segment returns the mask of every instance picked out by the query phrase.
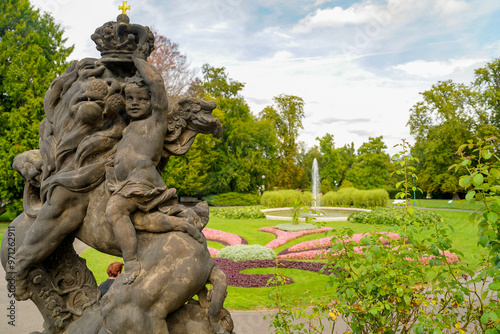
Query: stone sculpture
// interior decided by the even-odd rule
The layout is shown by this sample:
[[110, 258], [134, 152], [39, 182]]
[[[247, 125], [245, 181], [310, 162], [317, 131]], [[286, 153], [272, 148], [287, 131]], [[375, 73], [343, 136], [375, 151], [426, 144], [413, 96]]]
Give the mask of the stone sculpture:
[[[101, 53], [102, 59], [87, 58], [72, 63], [66, 71], [52, 82], [44, 98], [45, 117], [40, 126], [40, 149], [19, 154], [12, 165], [25, 179], [24, 212], [11, 223], [16, 232], [15, 268], [7, 266], [6, 246], [2, 245], [2, 263], [11, 282], [15, 280], [16, 296], [19, 300], [32, 299], [44, 316], [44, 333], [232, 333], [233, 326], [230, 314], [223, 306], [227, 291], [226, 278], [210, 256], [201, 230], [208, 223], [209, 213], [207, 204], [203, 202], [191, 208], [180, 204], [173, 188], [167, 188], [160, 175], [171, 155], [181, 155], [186, 153], [199, 133], [220, 137], [222, 130], [220, 121], [211, 115], [216, 103], [186, 97], [169, 108], [161, 75], [145, 60], [154, 47], [154, 36], [147, 27], [129, 23], [125, 2], [116, 22], [107, 22], [91, 36]], [[125, 269], [102, 300], [93, 275], [71, 246], [75, 237], [103, 253], [125, 257]]]

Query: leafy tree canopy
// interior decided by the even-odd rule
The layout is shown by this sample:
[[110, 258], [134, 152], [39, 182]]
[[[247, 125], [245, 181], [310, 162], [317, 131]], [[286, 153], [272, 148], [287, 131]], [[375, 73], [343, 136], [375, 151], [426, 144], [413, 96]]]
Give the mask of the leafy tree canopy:
[[65, 41], [61, 27], [55, 23], [53, 18], [47, 14], [42, 14], [31, 6], [28, 0], [2, 0], [0, 4], [0, 148], [1, 154], [0, 187], [0, 197], [3, 202], [9, 202], [8, 209], [13, 215], [19, 213], [22, 209], [20, 204], [22, 196], [23, 180], [11, 167], [13, 159], [18, 154], [38, 147], [38, 127], [44, 116], [43, 101], [44, 95], [52, 80], [67, 68], [66, 59], [73, 50], [73, 46], [69, 47], [64, 46]]

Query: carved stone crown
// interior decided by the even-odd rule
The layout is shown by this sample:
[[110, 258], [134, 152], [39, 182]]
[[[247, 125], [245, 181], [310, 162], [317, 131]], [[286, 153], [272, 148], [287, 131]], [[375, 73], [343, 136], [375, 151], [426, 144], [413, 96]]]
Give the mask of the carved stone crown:
[[128, 16], [124, 14], [120, 14], [117, 18], [117, 22], [110, 21], [99, 27], [95, 31], [90, 38], [95, 42], [97, 50], [100, 51], [103, 58], [120, 60], [125, 61], [130, 60], [132, 55], [139, 45], [144, 45], [143, 51], [146, 50], [145, 58], [148, 57], [154, 47], [154, 36], [148, 27], [136, 24], [129, 24], [130, 20]]

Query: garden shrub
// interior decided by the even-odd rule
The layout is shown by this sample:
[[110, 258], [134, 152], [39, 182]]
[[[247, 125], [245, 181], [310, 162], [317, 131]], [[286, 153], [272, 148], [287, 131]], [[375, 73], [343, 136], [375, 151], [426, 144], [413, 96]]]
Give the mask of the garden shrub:
[[254, 244], [252, 245], [239, 245], [226, 247], [220, 250], [219, 254], [216, 256], [219, 258], [223, 258], [228, 259], [239, 262], [239, 261], [256, 260], [271, 260], [276, 259], [276, 253], [272, 250], [261, 245]]
[[323, 195], [321, 199], [321, 204], [322, 206], [331, 207], [337, 207], [341, 206], [340, 197], [340, 196], [338, 192], [330, 191]]
[[240, 207], [218, 208], [210, 208], [210, 214], [215, 217], [221, 218], [232, 219], [250, 219], [265, 218], [265, 214], [261, 211], [261, 207], [255, 206], [248, 206], [244, 207]]
[[[348, 217], [348, 220], [354, 223], [390, 225], [402, 225], [405, 220], [405, 209], [399, 207], [391, 208], [387, 208], [376, 208], [369, 212], [355, 212]], [[412, 216], [408, 218], [408, 224], [431, 225], [441, 223], [444, 221], [441, 216], [429, 210], [421, 210], [415, 209]]]
[[344, 207], [384, 207], [389, 199], [389, 195], [387, 191], [383, 189], [361, 190], [354, 188], [343, 188], [336, 192], [329, 192], [324, 195], [321, 200], [321, 206]]
[[260, 199], [258, 195], [249, 193], [245, 194], [244, 193], [228, 192], [230, 193], [225, 193], [217, 195], [211, 195], [202, 198], [211, 206], [242, 206], [257, 205], [260, 203]]
[[296, 202], [298, 198], [301, 203], [307, 206], [311, 205], [312, 200], [312, 196], [311, 192], [302, 192], [298, 190], [278, 190], [276, 191], [267, 191], [261, 196], [261, 200], [260, 202], [263, 206], [273, 208], [292, 207], [295, 199]]

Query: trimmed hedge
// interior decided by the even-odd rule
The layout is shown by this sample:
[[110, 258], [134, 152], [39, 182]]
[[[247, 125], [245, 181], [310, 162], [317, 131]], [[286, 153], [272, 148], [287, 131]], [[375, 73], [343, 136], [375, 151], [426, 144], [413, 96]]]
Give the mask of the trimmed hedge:
[[239, 245], [226, 247], [220, 250], [217, 256], [219, 258], [223, 258], [228, 259], [239, 262], [239, 261], [254, 260], [271, 260], [276, 259], [276, 253], [272, 250], [261, 245], [255, 244], [250, 245]]
[[310, 206], [312, 202], [312, 196], [311, 192], [303, 192], [296, 190], [279, 190], [275, 191], [265, 191], [261, 197], [261, 204], [266, 207], [272, 208], [293, 207], [295, 201], [299, 200], [304, 205]]
[[262, 212], [260, 207], [254, 206], [249, 206], [245, 207], [239, 207], [233, 208], [235, 207], [225, 208], [210, 208], [210, 214], [215, 217], [230, 219], [250, 219], [265, 218], [265, 214]]
[[[348, 218], [348, 220], [354, 223], [390, 225], [400, 225], [404, 222], [405, 214], [405, 209], [400, 207], [396, 207], [392, 208], [376, 208], [369, 212], [358, 212], [351, 214]], [[409, 223], [412, 224], [429, 225], [444, 222], [443, 218], [439, 215], [431, 211], [414, 209], [413, 216], [409, 215]]]
[[211, 206], [243, 206], [258, 205], [260, 202], [260, 197], [256, 194], [229, 192], [230, 193], [225, 193], [217, 195], [211, 195], [202, 198]]
[[385, 207], [389, 199], [389, 195], [387, 191], [383, 189], [361, 190], [354, 188], [343, 188], [335, 192], [331, 191], [324, 195], [321, 200], [321, 206], [342, 207]]

